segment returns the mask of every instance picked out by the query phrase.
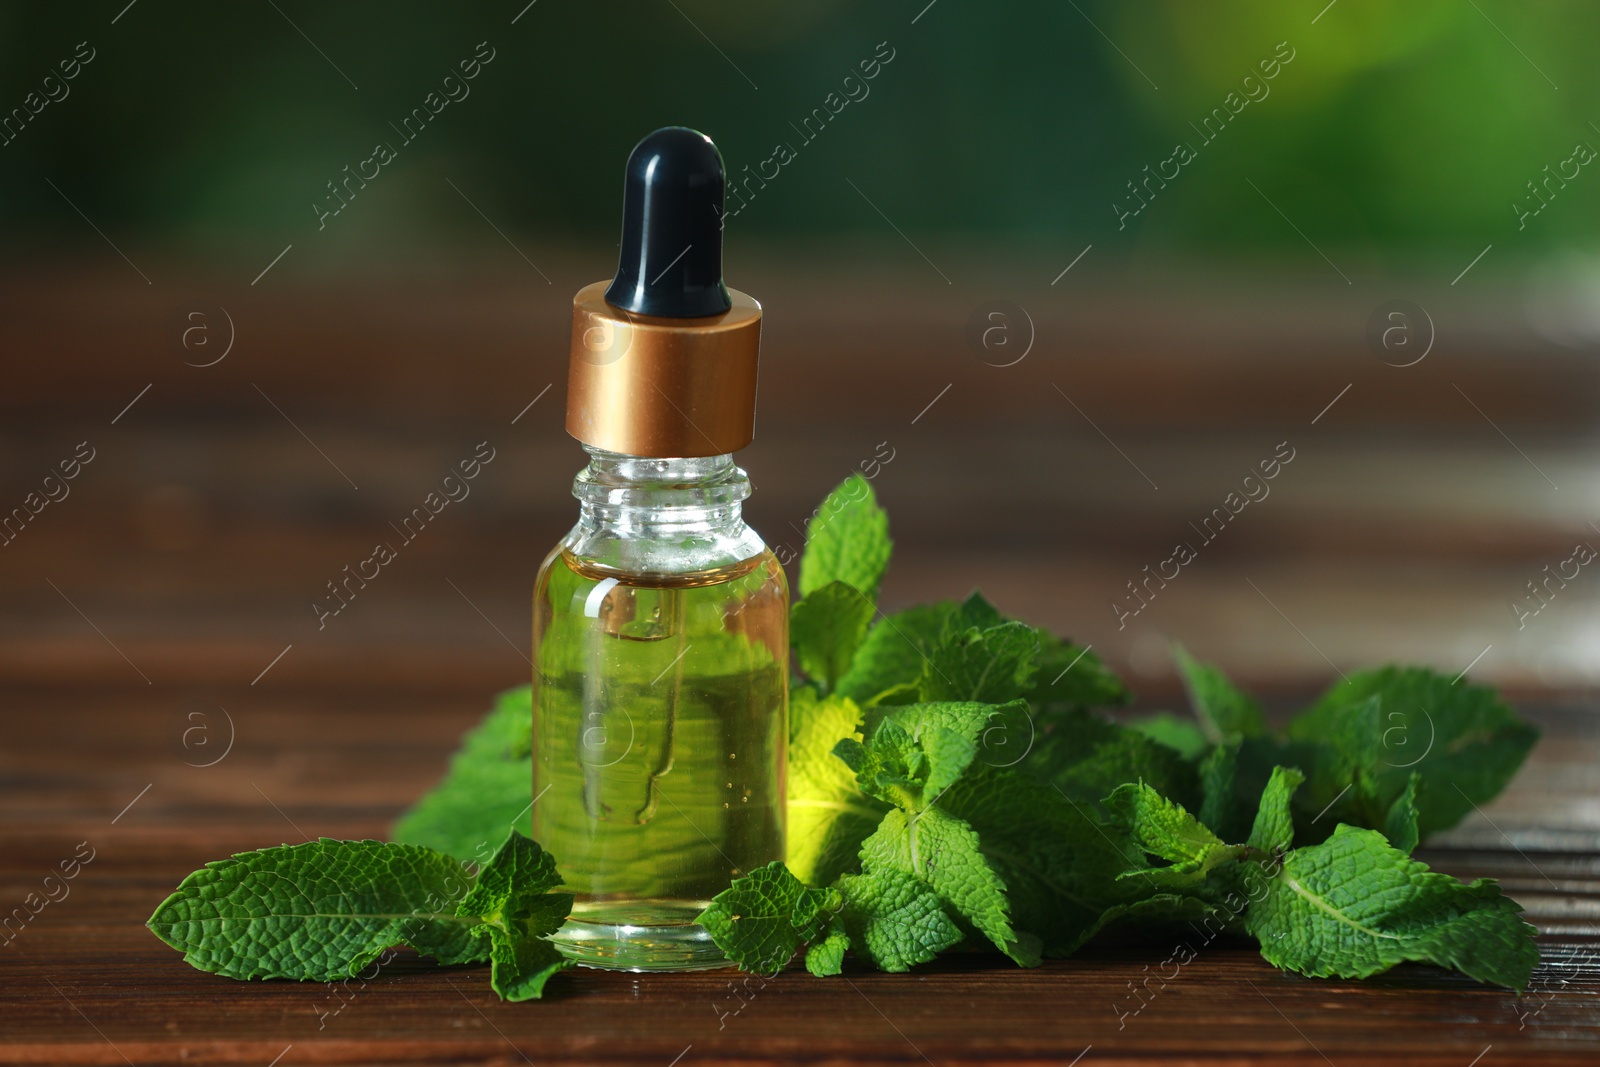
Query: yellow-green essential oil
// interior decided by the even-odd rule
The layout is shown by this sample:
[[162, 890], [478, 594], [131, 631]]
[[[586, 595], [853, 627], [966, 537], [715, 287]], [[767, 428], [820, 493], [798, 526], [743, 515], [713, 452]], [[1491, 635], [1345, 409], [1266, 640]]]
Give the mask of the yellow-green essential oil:
[[732, 879], [783, 856], [787, 598], [784, 574], [769, 550], [731, 566], [674, 576], [617, 575], [595, 568], [559, 549], [542, 570], [534, 602], [538, 675], [535, 693], [534, 837], [557, 858], [566, 888], [577, 896], [571, 919], [558, 938], [562, 948], [585, 964], [632, 969], [674, 969], [725, 964], [693, 919]]
[[533, 833], [552, 855], [575, 904], [570, 919], [552, 940], [584, 965], [632, 970], [694, 969], [729, 965], [696, 918], [734, 879], [784, 856], [789, 595], [782, 567], [741, 515], [752, 485], [731, 455], [753, 439], [761, 308], [753, 298], [725, 287], [721, 271], [724, 168], [716, 147], [698, 131], [669, 126], [642, 139], [628, 160], [618, 269], [614, 279], [585, 287], [574, 298], [565, 427], [585, 448], [590, 462], [574, 481], [580, 520], [541, 567], [534, 593]]

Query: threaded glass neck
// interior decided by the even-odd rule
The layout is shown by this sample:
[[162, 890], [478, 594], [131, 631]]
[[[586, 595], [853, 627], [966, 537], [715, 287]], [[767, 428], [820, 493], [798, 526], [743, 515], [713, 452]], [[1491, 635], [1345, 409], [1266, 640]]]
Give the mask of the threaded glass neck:
[[573, 493], [580, 503], [580, 519], [563, 544], [575, 555], [598, 565], [630, 573], [678, 574], [712, 569], [746, 560], [766, 548], [760, 538], [742, 520], [742, 502], [752, 492], [749, 480], [730, 455], [690, 458], [660, 458], [623, 455], [585, 445], [591, 462], [574, 480]]

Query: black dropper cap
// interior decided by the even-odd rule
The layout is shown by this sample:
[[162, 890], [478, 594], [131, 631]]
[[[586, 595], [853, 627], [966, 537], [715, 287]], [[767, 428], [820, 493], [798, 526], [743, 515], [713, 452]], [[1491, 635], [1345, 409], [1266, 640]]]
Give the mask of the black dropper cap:
[[646, 136], [631, 152], [626, 171], [622, 239], [617, 272], [604, 297], [608, 304], [626, 311], [652, 316], [692, 318], [724, 314], [733, 306], [722, 276], [722, 215], [726, 178], [720, 153], [708, 136], [686, 127], [664, 127]]

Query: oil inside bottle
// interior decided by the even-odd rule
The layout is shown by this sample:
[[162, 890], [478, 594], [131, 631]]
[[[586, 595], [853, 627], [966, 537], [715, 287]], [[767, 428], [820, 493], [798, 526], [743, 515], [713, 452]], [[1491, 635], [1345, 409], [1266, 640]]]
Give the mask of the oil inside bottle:
[[675, 575], [624, 575], [593, 566], [560, 548], [543, 566], [535, 592], [534, 836], [556, 859], [567, 890], [576, 894], [572, 917], [555, 939], [564, 952], [586, 965], [636, 970], [725, 966], [726, 962], [693, 918], [733, 879], [784, 855], [787, 599], [783, 570], [770, 550], [726, 568]]

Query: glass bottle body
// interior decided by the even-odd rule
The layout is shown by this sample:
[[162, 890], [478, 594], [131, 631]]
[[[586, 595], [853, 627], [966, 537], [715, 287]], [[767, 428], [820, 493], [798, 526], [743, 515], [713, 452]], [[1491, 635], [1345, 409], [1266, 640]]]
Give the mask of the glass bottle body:
[[667, 970], [727, 965], [694, 918], [732, 879], [784, 855], [788, 594], [782, 567], [739, 515], [749, 482], [728, 456], [699, 459], [640, 459], [590, 450], [591, 463], [574, 484], [582, 508], [580, 521], [541, 567], [534, 594], [534, 838], [555, 856], [566, 890], [575, 893], [574, 914], [555, 940], [562, 950], [585, 965], [634, 970]]

